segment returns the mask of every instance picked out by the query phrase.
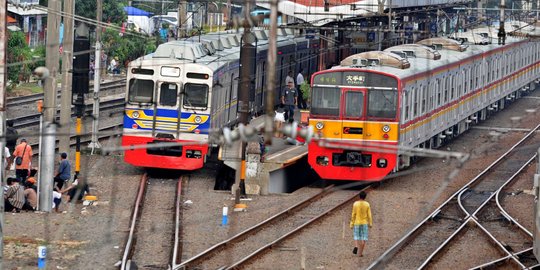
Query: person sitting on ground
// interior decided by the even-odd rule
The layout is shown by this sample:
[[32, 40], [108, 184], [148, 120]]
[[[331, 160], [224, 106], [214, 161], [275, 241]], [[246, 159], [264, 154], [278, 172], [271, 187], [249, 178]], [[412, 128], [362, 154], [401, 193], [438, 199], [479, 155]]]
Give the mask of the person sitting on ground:
[[27, 186], [31, 188], [35, 191], [37, 192], [36, 180], [35, 177], [29, 177], [26, 182], [25, 187]]
[[26, 179], [27, 180], [24, 192], [25, 197], [26, 201], [23, 206], [22, 209], [23, 210], [31, 211], [35, 211], [37, 206], [37, 193], [33, 188], [33, 183], [31, 183], [31, 179], [35, 179], [33, 178]]
[[25, 198], [24, 191], [23, 187], [19, 185], [19, 182], [17, 178], [8, 178], [7, 180], [8, 188], [4, 195], [4, 203], [6, 212], [20, 212], [25, 202]]
[[62, 196], [58, 188], [54, 187], [53, 190], [53, 204], [52, 208], [58, 213], [59, 211], [59, 207], [61, 203], [61, 196]]
[[58, 170], [56, 175], [54, 178], [54, 182], [60, 191], [66, 181], [70, 180], [71, 176], [71, 165], [69, 161], [67, 159], [67, 154], [65, 153], [61, 153], [60, 156], [61, 157]]
[[85, 195], [89, 195], [90, 193], [89, 187], [85, 180], [80, 176], [76, 176], [72, 184], [67, 188], [61, 191], [62, 195], [67, 193], [68, 197], [68, 202], [70, 202], [76, 197], [77, 197], [77, 201], [82, 201]]

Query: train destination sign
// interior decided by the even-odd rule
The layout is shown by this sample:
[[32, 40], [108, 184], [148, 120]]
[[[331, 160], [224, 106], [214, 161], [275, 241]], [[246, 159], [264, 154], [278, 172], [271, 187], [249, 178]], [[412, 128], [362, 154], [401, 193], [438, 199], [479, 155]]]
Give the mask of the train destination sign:
[[343, 72], [331, 72], [327, 73], [319, 74], [314, 77], [313, 84], [316, 85], [327, 85], [350, 86], [373, 87], [382, 87], [397, 88], [397, 80], [391, 77], [379, 74], [364, 72], [345, 71]]

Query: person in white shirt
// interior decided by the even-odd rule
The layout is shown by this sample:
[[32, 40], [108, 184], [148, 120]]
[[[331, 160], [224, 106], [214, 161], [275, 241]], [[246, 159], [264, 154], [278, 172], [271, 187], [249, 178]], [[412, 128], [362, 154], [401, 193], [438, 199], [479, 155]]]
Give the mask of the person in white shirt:
[[301, 90], [301, 86], [304, 82], [303, 70], [301, 67], [300, 69], [296, 79], [296, 84], [298, 95], [298, 108], [301, 109], [307, 109], [307, 105], [303, 97], [303, 94]]

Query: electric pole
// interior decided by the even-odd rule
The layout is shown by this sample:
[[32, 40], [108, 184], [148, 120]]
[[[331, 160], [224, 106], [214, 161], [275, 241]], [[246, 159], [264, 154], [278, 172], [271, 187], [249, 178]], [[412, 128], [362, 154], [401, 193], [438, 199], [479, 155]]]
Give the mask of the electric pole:
[[94, 78], [93, 108], [92, 134], [91, 142], [89, 146], [91, 149], [91, 154], [94, 154], [95, 149], [100, 149], [101, 147], [98, 139], [99, 121], [100, 100], [99, 99], [100, 84], [101, 80], [99, 71], [101, 67], [100, 63], [101, 55], [101, 38], [102, 30], [100, 25], [102, 18], [102, 0], [97, 0], [97, 13], [96, 18], [97, 22], [96, 31], [95, 56], [94, 67], [95, 67]]
[[500, 20], [500, 25], [498, 35], [498, 45], [505, 45], [505, 42], [506, 36], [504, 24], [505, 18], [505, 0], [501, 0], [500, 5], [500, 17], [499, 22]]
[[274, 121], [273, 123], [274, 109], [273, 111], [276, 80], [276, 66], [277, 58], [276, 60], [277, 50], [277, 24], [278, 4], [278, 0], [270, 0], [270, 6], [271, 10], [270, 13], [270, 27], [268, 41], [268, 50], [267, 61], [268, 65], [266, 89], [265, 104], [266, 109], [265, 124], [265, 132], [264, 137], [266, 146], [272, 144], [273, 129]]
[[[253, 66], [256, 54], [256, 47], [254, 46], [256, 38], [251, 31], [251, 26], [250, 11], [252, 4], [251, 0], [246, 1], [244, 24], [243, 23], [244, 32], [242, 38], [242, 45], [240, 53], [240, 60], [241, 64], [240, 69], [240, 79], [239, 100], [238, 107], [240, 124], [248, 125], [249, 109], [249, 99], [251, 87], [252, 73]], [[240, 194], [244, 196], [246, 195], [245, 186], [246, 154], [246, 150], [247, 142], [243, 141], [241, 143], [241, 164], [239, 177], [238, 188], [236, 191], [236, 206], [240, 204], [239, 198]]]
[[44, 121], [41, 135], [43, 144], [41, 156], [41, 163], [39, 167], [39, 187], [40, 193], [38, 194], [39, 202], [39, 211], [50, 212], [52, 207], [52, 192], [54, 165], [55, 139], [56, 123], [55, 125], [56, 102], [57, 91], [56, 88], [56, 77], [58, 69], [59, 59], [59, 32], [60, 16], [56, 15], [60, 12], [60, 1], [56, 0], [49, 0], [48, 5], [47, 31], [46, 48], [46, 66], [49, 72], [48, 76], [43, 76], [44, 88], [43, 117]]
[[187, 3], [185, 0], [181, 0], [179, 1], [178, 10], [178, 15], [177, 13], [178, 19], [177, 39], [177, 40], [186, 36], [186, 30], [187, 28], [185, 24], [187, 23], [186, 17], [187, 17], [186, 11], [186, 7]]
[[73, 0], [64, 0], [64, 27], [63, 50], [63, 56], [62, 67], [63, 76], [61, 96], [60, 122], [59, 131], [60, 134], [59, 139], [59, 152], [64, 152], [69, 154], [70, 145], [71, 111], [71, 96], [72, 88], [71, 90], [72, 79], [71, 68], [72, 70], [73, 40], [74, 20], [73, 18], [75, 7]]
[[[2, 186], [6, 186], [4, 171], [4, 162], [5, 158], [3, 149], [5, 148], [6, 138], [5, 140], [6, 130], [6, 107], [5, 109], [7, 77], [6, 79], [7, 70], [6, 69], [7, 59], [6, 55], [7, 51], [7, 30], [6, 26], [7, 18], [7, 0], [0, 0], [0, 149], [2, 149], [0, 156], [0, 174]], [[3, 269], [3, 244], [4, 236], [3, 238], [4, 228], [4, 201], [3, 198], [0, 202], [0, 269]]]

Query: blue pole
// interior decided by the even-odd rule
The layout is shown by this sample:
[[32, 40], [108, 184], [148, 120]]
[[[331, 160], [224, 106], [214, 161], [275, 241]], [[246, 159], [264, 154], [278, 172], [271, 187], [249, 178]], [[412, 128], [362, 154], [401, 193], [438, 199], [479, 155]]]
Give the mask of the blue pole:
[[39, 246], [38, 249], [38, 269], [45, 269], [46, 267], [46, 258], [47, 250], [46, 246]]
[[226, 206], [223, 207], [222, 216], [222, 224], [220, 225], [225, 226], [228, 224], [228, 207]]

